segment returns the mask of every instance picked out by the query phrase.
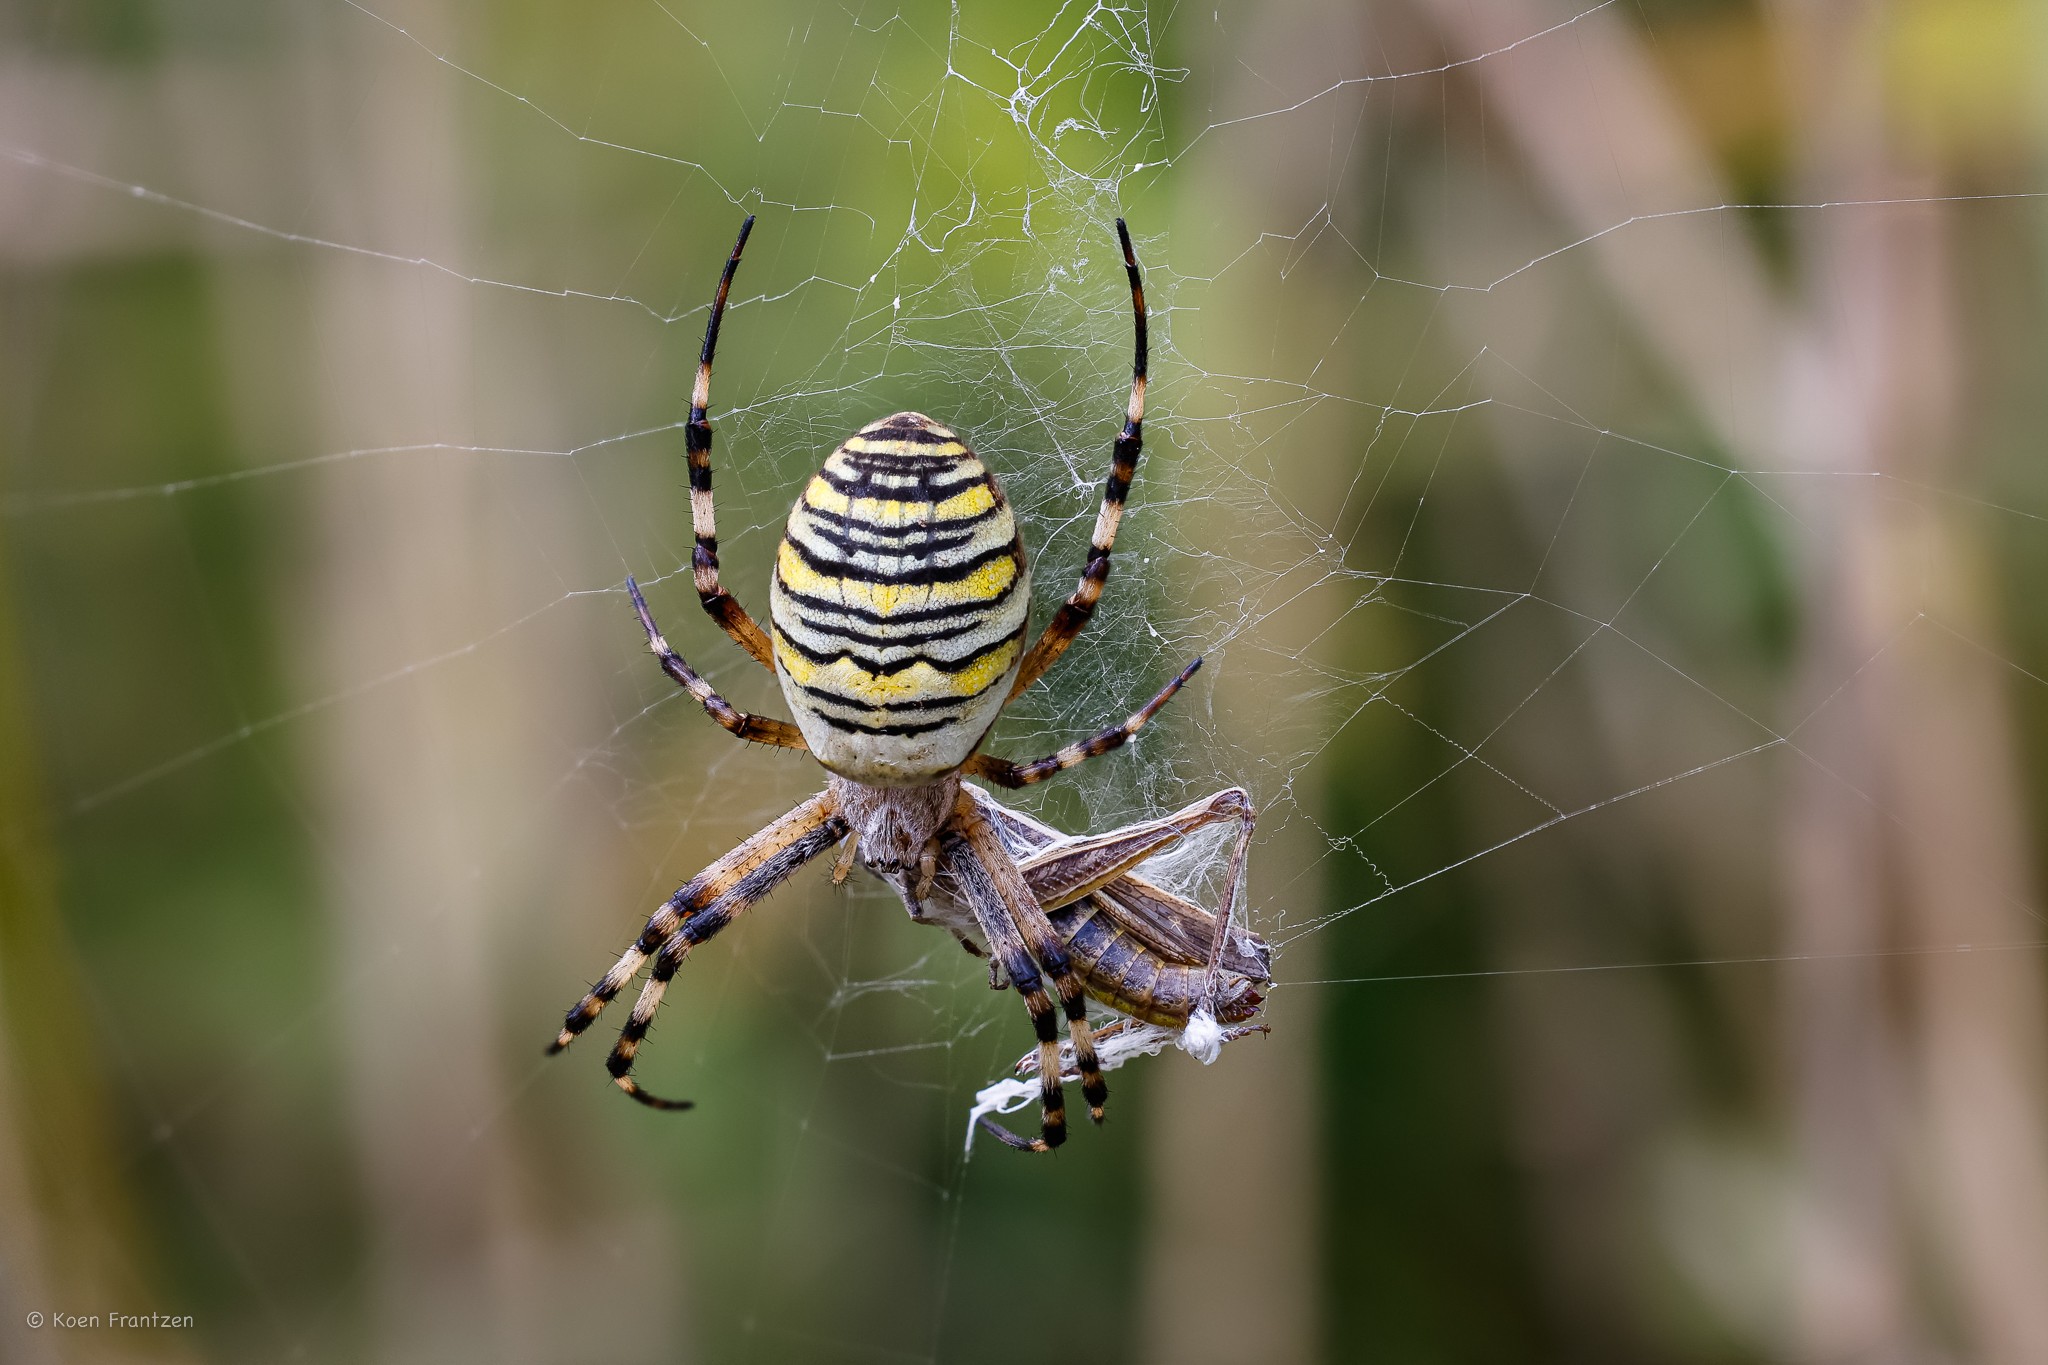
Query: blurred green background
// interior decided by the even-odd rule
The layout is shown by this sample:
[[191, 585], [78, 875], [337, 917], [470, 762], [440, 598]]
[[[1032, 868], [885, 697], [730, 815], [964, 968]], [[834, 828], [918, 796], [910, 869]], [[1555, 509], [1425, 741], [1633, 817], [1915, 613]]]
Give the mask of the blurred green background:
[[[23, 0], [0, 20], [0, 1356], [22, 1361], [732, 1361], [2037, 1362], [2048, 1358], [2048, 925], [2040, 890], [2048, 755], [2048, 325], [2048, 18], [2025, 0], [1275, 3], [1259, 5], [229, 3]], [[1023, 803], [1067, 829], [1099, 828], [1242, 782], [1263, 811], [1247, 914], [1277, 948], [1272, 1032], [1204, 1069], [1175, 1053], [1115, 1072], [1109, 1122], [1044, 1161], [961, 1147], [967, 1105], [1027, 1048], [1028, 1024], [969, 959], [875, 888], [807, 873], [690, 962], [643, 1057], [649, 1086], [700, 1108], [656, 1116], [610, 1093], [599, 1039], [545, 1062], [558, 1017], [675, 884], [816, 787], [808, 759], [735, 746], [648, 663], [620, 585], [638, 575], [671, 639], [742, 707], [780, 712], [779, 698], [693, 606], [680, 419], [715, 272], [744, 213], [758, 213], [712, 393], [727, 580], [759, 614], [780, 518], [825, 451], [868, 419], [915, 407], [966, 433], [1022, 510], [1043, 614], [1078, 571], [1129, 372], [1129, 325], [1111, 220], [1130, 219], [1155, 313], [1148, 449], [1105, 610], [1048, 685], [1005, 717], [993, 747], [1025, 757], [1121, 716], [1197, 652], [1210, 666], [1143, 740]], [[34, 1314], [189, 1314], [185, 1328], [26, 1325]]]

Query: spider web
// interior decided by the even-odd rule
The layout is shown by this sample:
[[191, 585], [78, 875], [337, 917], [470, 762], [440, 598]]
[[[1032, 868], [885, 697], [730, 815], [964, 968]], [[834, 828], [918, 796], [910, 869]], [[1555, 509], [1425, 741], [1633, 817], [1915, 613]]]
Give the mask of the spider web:
[[[730, 743], [646, 662], [620, 584], [637, 575], [670, 639], [740, 707], [781, 713], [775, 690], [694, 608], [679, 424], [714, 273], [743, 213], [760, 216], [729, 310], [712, 400], [726, 582], [763, 618], [767, 562], [792, 496], [834, 443], [882, 413], [921, 409], [965, 434], [1021, 512], [1042, 622], [1080, 569], [1130, 374], [1130, 317], [1111, 220], [1129, 218], [1152, 311], [1146, 450], [1103, 609], [1055, 675], [1004, 715], [993, 748], [1031, 758], [1126, 715], [1196, 655], [1206, 669], [1140, 739], [1021, 802], [1065, 830], [1102, 830], [1240, 784], [1262, 813], [1243, 916], [1276, 947], [1275, 1038], [1232, 1048], [1215, 1092], [1263, 1104], [1262, 1068], [1369, 1090], [1317, 1028], [1379, 982], [1694, 977], [1710, 966], [2038, 950], [2044, 929], [2022, 866], [1960, 871], [1978, 913], [1885, 938], [1788, 931], [1773, 913], [1772, 792], [1814, 782], [1892, 837], [1928, 832], [1926, 808], [1896, 803], [1853, 721], [1911, 669], [1978, 667], [2037, 707], [2042, 678], [1952, 591], [1949, 539], [2038, 537], [2038, 487], [1890, 456], [1869, 393], [1892, 372], [1851, 348], [1840, 365], [1773, 275], [1791, 241], [1833, 265], [1920, 222], [2031, 222], [2035, 192], [2002, 184], [1964, 195], [1870, 181], [1806, 203], [1751, 202], [1703, 166], [1648, 178], [1628, 111], [1547, 129], [1540, 108], [1584, 109], [1557, 83], [1681, 22], [1612, 5], [1503, 7], [1489, 26], [1426, 3], [1374, 20], [1067, 3], [1030, 15], [977, 5], [519, 16], [331, 0], [233, 37], [172, 17], [157, 85], [91, 100], [99, 126], [64, 122], [60, 75], [24, 80], [0, 152], [24, 257], [179, 251], [206, 263], [236, 451], [165, 442], [103, 471], [90, 452], [12, 451], [4, 512], [34, 595], [69, 562], [164, 535], [193, 572], [160, 587], [144, 563], [93, 573], [186, 625], [175, 723], [101, 722], [148, 705], [137, 679], [46, 703], [60, 845], [81, 860], [145, 826], [242, 783], [302, 875], [301, 938], [273, 944], [259, 993], [284, 1013], [223, 1026], [131, 949], [86, 990], [152, 1204], [194, 1224], [199, 1270], [175, 1274], [231, 1356], [556, 1352], [599, 1333], [624, 1356], [668, 1356], [679, 1333], [710, 1359], [982, 1359], [984, 1329], [1073, 1216], [1125, 1246], [1172, 1191], [1119, 1200], [1186, 1112], [1148, 1060], [1115, 1075], [1124, 1131], [1080, 1132], [1052, 1175], [960, 1159], [957, 1128], [974, 1093], [1026, 1050], [1023, 1015], [948, 938], [908, 924], [882, 889], [807, 872], [688, 964], [643, 1057], [646, 1082], [700, 1101], [683, 1138], [603, 1093], [603, 1029], [551, 1066], [534, 1059], [557, 1014], [676, 883], [815, 788], [809, 764]], [[358, 1191], [316, 1218], [332, 1245], [288, 1263], [236, 1152], [301, 1128], [324, 1135], [291, 1169], [300, 1186]], [[1679, 1233], [1668, 1255], [1733, 1334], [1781, 1348], [1783, 1307]], [[1851, 624], [1815, 619], [1831, 563], [1859, 564], [1874, 525], [1922, 554]], [[124, 606], [28, 637], [46, 696], [137, 632]], [[271, 526], [261, 588], [228, 587], [206, 567], [218, 519]], [[1214, 896], [1222, 834], [1147, 869], [1195, 897]], [[1123, 1299], [1077, 1312], [1080, 1329], [1129, 1338], [1142, 1307]], [[1565, 904], [1597, 890], [1641, 919], [1601, 919]], [[254, 920], [196, 906], [206, 944]], [[331, 1102], [304, 1095], [293, 1066], [333, 1083]], [[1605, 184], [1556, 159], [1610, 160]], [[620, 1298], [661, 1308], [621, 1327]]]

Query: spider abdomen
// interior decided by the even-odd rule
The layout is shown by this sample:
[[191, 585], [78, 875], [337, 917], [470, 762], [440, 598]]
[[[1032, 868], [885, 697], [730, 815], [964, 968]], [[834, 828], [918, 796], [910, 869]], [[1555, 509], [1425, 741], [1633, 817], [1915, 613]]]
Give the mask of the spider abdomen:
[[994, 477], [954, 433], [918, 413], [900, 413], [865, 427], [833, 452], [792, 509], [777, 557], [770, 609], [777, 674], [808, 746], [826, 769], [876, 787], [921, 785], [955, 769], [968, 758], [1000, 711], [1021, 661], [1029, 598], [1029, 575], [1014, 517]]

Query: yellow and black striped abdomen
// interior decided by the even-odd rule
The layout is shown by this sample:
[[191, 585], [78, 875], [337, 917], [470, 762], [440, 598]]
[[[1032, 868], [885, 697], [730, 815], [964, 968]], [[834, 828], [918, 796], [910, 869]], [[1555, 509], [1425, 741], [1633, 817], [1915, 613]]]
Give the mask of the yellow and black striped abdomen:
[[779, 549], [771, 593], [774, 654], [783, 690], [811, 750], [828, 769], [869, 786], [904, 786], [925, 783], [964, 763], [1000, 711], [1021, 660], [1029, 599], [1029, 576], [1013, 515], [993, 476], [952, 432], [917, 413], [901, 413], [869, 425], [834, 451], [794, 505]]

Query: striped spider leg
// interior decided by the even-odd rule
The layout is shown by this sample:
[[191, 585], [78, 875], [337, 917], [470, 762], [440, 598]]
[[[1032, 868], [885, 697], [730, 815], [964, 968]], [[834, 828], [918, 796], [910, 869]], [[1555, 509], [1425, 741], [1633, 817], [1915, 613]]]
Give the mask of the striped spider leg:
[[711, 373], [720, 327], [730, 288], [756, 217], [746, 216], [722, 273], [707, 323], [685, 431], [694, 540], [692, 561], [694, 582], [703, 608], [728, 636], [771, 673], [775, 671], [770, 643], [765, 632], [721, 583], [710, 458], [713, 436], [708, 414]]
[[1141, 276], [1125, 222], [1119, 217], [1116, 227], [1132, 299], [1135, 334], [1133, 375], [1124, 425], [1114, 443], [1111, 472], [1106, 482], [1085, 568], [1076, 588], [1027, 654], [1008, 695], [1012, 699], [1032, 685], [1056, 662], [1092, 618], [1109, 575], [1111, 554], [1127, 497], [1142, 451], [1142, 427], [1148, 379], [1148, 344], [1147, 313]]
[[651, 915], [641, 935], [567, 1015], [559, 1035], [548, 1050], [551, 1055], [569, 1046], [652, 958], [654, 964], [606, 1064], [618, 1088], [642, 1103], [658, 1109], [689, 1109], [692, 1101], [664, 1099], [642, 1090], [630, 1074], [640, 1042], [646, 1034], [671, 980], [694, 946], [709, 939], [847, 833], [836, 793], [830, 788], [803, 803], [745, 841], [688, 882]]
[[656, 624], [637, 582], [629, 575], [626, 585], [635, 612], [647, 636], [649, 648], [667, 675], [680, 687], [698, 701], [714, 721], [739, 739], [774, 746], [801, 750], [807, 747], [798, 728], [781, 720], [738, 711], [708, 684], [668, 643]]
[[1025, 1001], [1036, 1033], [1041, 1060], [1041, 1137], [1033, 1150], [1052, 1150], [1065, 1138], [1064, 1106], [1059, 1074], [1059, 1044], [1052, 1009], [1034, 961], [1052, 978], [1061, 1000], [1092, 1121], [1101, 1123], [1108, 1093], [1096, 1056], [1087, 1017], [1085, 989], [1039, 901], [971, 796], [962, 793], [944, 846], [942, 869], [947, 870], [988, 940], [991, 953]]

